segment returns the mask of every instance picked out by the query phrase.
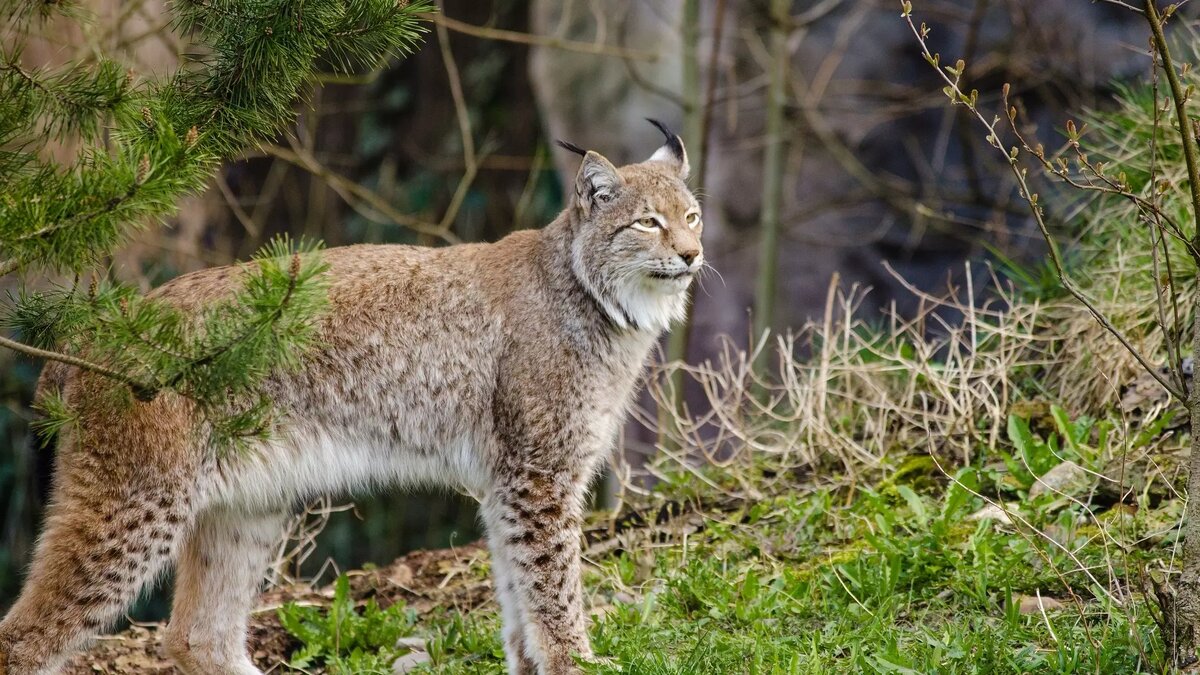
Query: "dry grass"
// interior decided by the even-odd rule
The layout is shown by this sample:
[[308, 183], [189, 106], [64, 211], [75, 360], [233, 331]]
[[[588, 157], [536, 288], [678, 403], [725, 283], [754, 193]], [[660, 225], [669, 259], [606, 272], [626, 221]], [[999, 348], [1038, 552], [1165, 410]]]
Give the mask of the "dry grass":
[[[1004, 432], [1009, 407], [1020, 387], [1017, 378], [1044, 377], [1057, 367], [1064, 336], [1050, 329], [1053, 316], [1067, 308], [1020, 301], [1015, 290], [988, 270], [984, 276], [995, 296], [981, 303], [970, 303], [979, 274], [969, 264], [964, 270], [967, 283], [950, 296], [939, 298], [909, 287], [921, 302], [913, 318], [901, 317], [894, 309], [877, 318], [863, 316], [860, 308], [867, 291], [858, 287], [842, 288], [835, 277], [829, 286], [824, 316], [791, 333], [760, 342], [753, 353], [740, 352], [727, 340], [718, 360], [696, 365], [677, 363], [656, 370], [649, 387], [656, 402], [672, 400], [670, 373], [680, 369], [706, 399], [699, 413], [687, 407], [667, 432], [677, 445], [691, 450], [687, 456], [666, 452], [647, 469], [653, 474], [670, 465], [687, 468], [701, 476], [700, 465], [727, 467], [767, 457], [781, 467], [823, 467], [852, 475], [879, 465], [887, 455], [925, 447], [930, 435], [937, 439], [937, 454], [958, 463], [969, 464], [980, 447], [994, 447]], [[751, 365], [760, 350], [773, 350], [776, 370], [768, 378], [754, 372]], [[649, 424], [655, 419], [643, 411], [639, 416]]]

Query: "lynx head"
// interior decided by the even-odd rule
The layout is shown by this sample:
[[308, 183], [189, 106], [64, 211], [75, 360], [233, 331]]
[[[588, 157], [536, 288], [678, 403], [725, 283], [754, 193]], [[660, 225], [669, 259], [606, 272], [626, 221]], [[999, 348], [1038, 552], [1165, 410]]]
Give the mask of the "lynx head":
[[583, 156], [569, 207], [572, 225], [572, 267], [576, 276], [618, 327], [659, 333], [686, 313], [687, 289], [704, 262], [701, 240], [703, 226], [699, 203], [685, 183], [690, 166], [681, 139], [660, 122], [650, 120], [666, 135], [666, 142], [646, 161], [617, 168], [601, 155], [563, 142], [559, 144]]

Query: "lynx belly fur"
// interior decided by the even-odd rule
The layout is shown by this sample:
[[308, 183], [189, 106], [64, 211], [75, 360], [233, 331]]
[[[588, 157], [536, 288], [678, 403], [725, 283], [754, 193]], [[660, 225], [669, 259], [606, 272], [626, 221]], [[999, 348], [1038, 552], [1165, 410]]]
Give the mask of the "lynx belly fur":
[[[516, 232], [496, 243], [445, 247], [353, 246], [325, 251], [330, 306], [320, 320], [321, 341], [300, 370], [272, 377], [266, 389], [286, 420], [272, 440], [243, 453], [214, 453], [187, 398], [169, 393], [120, 405], [104, 393], [115, 385], [99, 376], [58, 365], [48, 366], [41, 387], [62, 393], [79, 417], [60, 437], [52, 501], [23, 591], [0, 625], [0, 675], [54, 674], [72, 652], [109, 626], [161, 571], [174, 562], [177, 586], [164, 644], [180, 669], [189, 675], [258, 674], [245, 649], [247, 618], [273, 549], [294, 507], [320, 495], [419, 484], [445, 484], [478, 497], [491, 551], [510, 673], [553, 675], [577, 672], [576, 659], [590, 656], [580, 578], [580, 531], [585, 492], [613, 444], [638, 385], [643, 366], [661, 333], [685, 312], [688, 287], [703, 263], [700, 206], [686, 185], [687, 157], [679, 138], [661, 126], [668, 142], [645, 162], [617, 168], [596, 152], [584, 153], [567, 209], [542, 230]], [[239, 268], [229, 266], [185, 275], [155, 291], [158, 296], [190, 310], [227, 296], [239, 285]]]

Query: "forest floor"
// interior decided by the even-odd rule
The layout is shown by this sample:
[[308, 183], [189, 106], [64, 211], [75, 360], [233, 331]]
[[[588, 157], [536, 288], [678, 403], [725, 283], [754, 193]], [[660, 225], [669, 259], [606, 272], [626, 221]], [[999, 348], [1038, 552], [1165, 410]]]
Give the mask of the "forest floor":
[[[488, 555], [481, 542], [451, 549], [413, 552], [398, 559], [386, 567], [351, 572], [346, 575], [348, 593], [344, 596], [360, 609], [371, 598], [382, 607], [405, 607], [420, 615], [451, 608], [467, 614], [491, 602], [491, 581], [476, 573], [467, 574]], [[284, 606], [312, 608], [327, 611], [334, 603], [335, 587], [318, 588], [308, 584], [292, 584], [276, 587], [262, 594], [250, 622], [249, 641], [251, 654], [259, 667], [268, 672], [301, 672], [288, 667], [292, 654], [304, 645], [299, 638], [283, 627], [279, 610]], [[65, 675], [94, 675], [99, 672], [117, 675], [165, 675], [177, 672], [165, 655], [161, 642], [160, 624], [137, 624], [116, 635], [101, 638], [88, 652], [76, 656], [65, 669]]]
[[[639, 508], [595, 515], [585, 541], [586, 587], [593, 617], [592, 640], [601, 662], [587, 666], [590, 673], [659, 673], [958, 672], [1162, 672], [1164, 659], [1150, 584], [1167, 568], [1175, 547], [1182, 502], [1173, 491], [1180, 450], [1164, 450], [1161, 441], [1177, 434], [1166, 419], [1125, 443], [1118, 462], [1103, 447], [1110, 432], [1096, 420], [1014, 414], [993, 456], [982, 455], [948, 473], [935, 455], [897, 452], [871, 471], [853, 476], [794, 470], [789, 476], [763, 466], [671, 474]], [[347, 573], [325, 588], [300, 585], [276, 588], [263, 595], [250, 630], [253, 658], [267, 672], [391, 673], [395, 672], [504, 673], [504, 663], [485, 547], [478, 543], [451, 549], [411, 553], [386, 566]], [[101, 642], [71, 663], [69, 675], [170, 673], [155, 626], [138, 626]], [[738, 491], [746, 485], [771, 485], [769, 491]]]

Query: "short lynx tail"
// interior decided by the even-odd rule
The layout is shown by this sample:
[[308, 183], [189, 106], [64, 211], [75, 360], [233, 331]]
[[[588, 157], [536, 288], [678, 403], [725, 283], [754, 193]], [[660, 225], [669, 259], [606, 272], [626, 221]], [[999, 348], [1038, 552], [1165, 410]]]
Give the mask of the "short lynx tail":
[[[148, 582], [154, 579], [170, 559], [189, 524], [194, 481], [185, 481], [167, 471], [163, 464], [148, 459], [149, 453], [108, 445], [102, 450], [76, 448], [75, 432], [68, 432], [60, 442], [56, 481], [45, 525], [23, 591], [0, 625], [0, 675], [27, 675], [56, 671], [70, 652], [113, 624]], [[112, 470], [111, 454], [120, 452], [140, 461]], [[89, 442], [112, 440], [101, 433]]]

